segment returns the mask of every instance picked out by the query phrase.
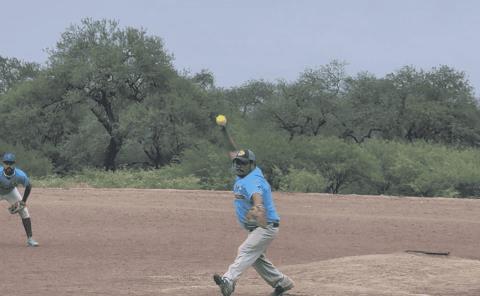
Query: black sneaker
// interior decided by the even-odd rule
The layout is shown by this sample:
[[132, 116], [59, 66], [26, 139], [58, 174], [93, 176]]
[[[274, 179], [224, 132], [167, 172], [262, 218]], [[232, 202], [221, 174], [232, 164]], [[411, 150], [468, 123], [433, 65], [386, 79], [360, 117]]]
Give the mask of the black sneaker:
[[217, 274], [216, 273], [213, 277], [213, 278], [215, 282], [220, 288], [221, 292], [223, 296], [229, 296], [233, 293], [236, 285], [229, 280], [228, 279]]
[[284, 292], [285, 292], [292, 289], [294, 286], [294, 282], [289, 278], [285, 276], [283, 280], [282, 279], [282, 284], [285, 286], [279, 286], [281, 285], [276, 286], [275, 289], [270, 296], [282, 296]]

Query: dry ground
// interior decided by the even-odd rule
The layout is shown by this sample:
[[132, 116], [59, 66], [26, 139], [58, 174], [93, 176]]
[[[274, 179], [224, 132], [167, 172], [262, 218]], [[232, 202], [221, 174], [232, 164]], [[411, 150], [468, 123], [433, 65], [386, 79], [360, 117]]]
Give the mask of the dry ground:
[[[209, 296], [220, 295], [211, 278], [213, 272], [223, 273], [234, 258], [237, 248], [246, 235], [237, 224], [232, 206], [232, 195], [228, 192], [160, 190], [70, 189], [34, 189], [29, 202], [35, 236], [42, 246], [35, 248], [25, 248], [24, 232], [19, 217], [8, 214], [6, 201], [0, 203], [1, 238], [0, 243], [0, 296], [107, 295], [186, 295]], [[480, 295], [480, 200], [402, 198], [363, 196], [337, 196], [322, 194], [299, 194], [273, 193], [282, 219], [279, 236], [270, 247], [267, 255], [278, 267], [294, 279], [298, 285], [290, 295]], [[251, 269], [239, 281], [235, 295], [254, 296], [267, 295], [271, 290]], [[450, 252], [450, 256], [433, 256], [404, 252], [408, 250], [419, 250], [435, 252]]]

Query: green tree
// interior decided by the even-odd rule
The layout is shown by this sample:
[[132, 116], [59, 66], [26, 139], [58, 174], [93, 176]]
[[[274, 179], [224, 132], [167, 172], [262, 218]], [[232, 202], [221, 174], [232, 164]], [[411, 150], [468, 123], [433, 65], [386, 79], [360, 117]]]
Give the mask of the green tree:
[[386, 138], [390, 138], [390, 130], [392, 127], [392, 110], [393, 112], [391, 94], [393, 91], [393, 87], [390, 81], [383, 79], [379, 79], [368, 73], [360, 73], [354, 78], [348, 78], [346, 81], [346, 94], [340, 101], [335, 116], [340, 127], [339, 136], [345, 139], [352, 139], [357, 143], [362, 143], [367, 139], [377, 137]]
[[411, 142], [420, 139], [432, 142], [454, 144], [478, 145], [480, 138], [480, 111], [473, 95], [473, 90], [463, 72], [457, 71], [447, 66], [442, 66], [429, 71], [417, 70], [412, 67], [405, 67], [395, 73], [386, 76], [392, 82], [395, 90], [396, 104], [391, 106], [395, 112], [395, 129], [398, 136]]
[[368, 138], [399, 139], [413, 142], [417, 140], [421, 140], [438, 143], [473, 146], [479, 144], [480, 130], [480, 117], [478, 105], [474, 98], [472, 89], [465, 77], [464, 73], [445, 66], [428, 71], [418, 70], [413, 67], [405, 67], [396, 72], [379, 79], [368, 73], [361, 73], [354, 78], [347, 78], [345, 95], [340, 99], [335, 115], [340, 128], [338, 135], [343, 138], [353, 139], [356, 143], [361, 143]]
[[332, 63], [321, 67], [317, 70], [310, 69], [301, 74], [299, 79], [295, 83], [290, 83], [281, 82], [277, 84], [277, 89], [274, 95], [264, 104], [263, 111], [264, 117], [269, 118], [274, 122], [277, 127], [287, 132], [291, 141], [296, 136], [318, 136], [323, 126], [333, 119], [339, 98], [343, 92], [343, 87], [346, 76], [344, 68], [345, 64], [334, 60]]
[[258, 110], [261, 105], [262, 105], [271, 98], [275, 91], [275, 86], [271, 83], [260, 80], [253, 80], [246, 83], [239, 87], [234, 87], [230, 89], [225, 92], [225, 99], [232, 105], [235, 110], [240, 112], [242, 117], [246, 117], [246, 116], [251, 114]]
[[50, 53], [50, 74], [66, 91], [62, 96], [56, 97], [52, 104], [62, 106], [65, 102], [72, 101], [87, 107], [105, 130], [108, 136], [108, 144], [105, 150], [103, 165], [106, 170], [116, 170], [115, 160], [133, 123], [124, 123], [120, 114], [131, 105], [144, 102], [146, 97], [152, 93], [160, 94], [168, 93], [170, 89], [169, 84], [171, 79], [177, 76], [171, 63], [172, 57], [165, 52], [160, 38], [147, 36], [146, 31], [128, 27], [122, 30], [115, 21], [83, 19], [80, 25], [73, 25], [63, 33], [61, 39]]
[[87, 110], [75, 106], [66, 100], [61, 104], [52, 104], [52, 100], [62, 97], [64, 90], [49, 77], [45, 71], [42, 71], [36, 78], [19, 83], [5, 94], [0, 102], [0, 117], [7, 119], [0, 127], [0, 132], [4, 140], [13, 145], [24, 147], [30, 150], [39, 151], [51, 159], [55, 170], [63, 171], [69, 167], [69, 162], [68, 157], [64, 157], [65, 150], [64, 144], [68, 139], [72, 135], [76, 134]]
[[208, 120], [212, 102], [209, 99], [203, 88], [193, 84], [187, 79], [179, 78], [171, 81], [171, 91], [167, 94], [155, 94], [148, 96], [145, 100], [144, 104], [133, 106], [130, 115], [127, 117], [136, 123], [130, 130], [132, 131], [131, 137], [140, 145], [142, 150], [153, 165], [157, 168], [168, 164], [173, 161], [178, 161], [181, 155], [184, 150], [191, 147], [200, 139], [206, 139], [211, 131], [211, 122]]
[[191, 81], [199, 86], [203, 89], [206, 90], [210, 90], [214, 88], [215, 86], [215, 80], [214, 76], [212, 72], [206, 69], [202, 69], [199, 73], [197, 73], [191, 77]]
[[7, 58], [0, 56], [0, 94], [6, 93], [9, 90], [17, 83], [23, 81], [32, 79], [36, 77], [40, 70], [40, 66], [36, 63], [26, 62], [21, 61], [15, 58]]

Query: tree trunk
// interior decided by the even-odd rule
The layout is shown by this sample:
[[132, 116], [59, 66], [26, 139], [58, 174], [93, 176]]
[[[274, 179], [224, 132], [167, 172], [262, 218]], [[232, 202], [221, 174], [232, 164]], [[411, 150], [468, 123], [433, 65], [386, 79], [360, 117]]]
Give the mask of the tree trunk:
[[104, 166], [106, 171], [110, 171], [108, 170], [115, 171], [116, 169], [116, 165], [115, 160], [117, 155], [120, 150], [123, 143], [123, 138], [119, 136], [113, 136], [110, 138], [110, 142], [106, 150], [106, 152], [104, 162]]

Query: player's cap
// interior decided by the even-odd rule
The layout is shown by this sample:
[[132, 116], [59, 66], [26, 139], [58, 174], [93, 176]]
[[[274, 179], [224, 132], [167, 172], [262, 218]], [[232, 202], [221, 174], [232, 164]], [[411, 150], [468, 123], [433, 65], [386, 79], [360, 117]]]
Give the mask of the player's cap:
[[255, 162], [256, 160], [255, 154], [251, 150], [247, 149], [245, 150], [239, 150], [233, 160], [238, 159], [242, 161], [251, 161]]
[[4, 153], [2, 160], [5, 163], [13, 163], [11, 164], [15, 163], [16, 159], [15, 154], [14, 154], [10, 152], [5, 152], [7, 153]]

